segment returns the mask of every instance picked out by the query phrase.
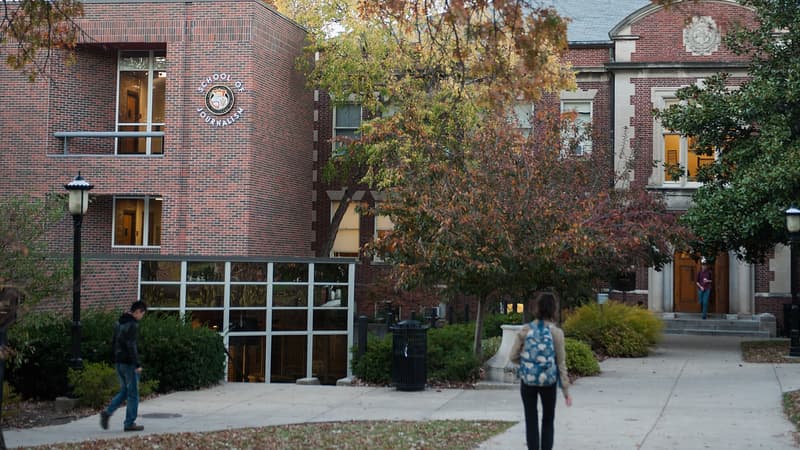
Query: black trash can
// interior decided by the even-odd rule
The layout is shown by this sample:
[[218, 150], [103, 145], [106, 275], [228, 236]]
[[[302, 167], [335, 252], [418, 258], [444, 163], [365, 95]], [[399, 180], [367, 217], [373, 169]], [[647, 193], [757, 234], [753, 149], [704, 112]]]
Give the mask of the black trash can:
[[391, 330], [393, 334], [392, 367], [392, 382], [396, 389], [404, 391], [411, 391], [424, 390], [427, 377], [427, 329], [419, 321], [411, 320], [405, 320], [397, 323]]

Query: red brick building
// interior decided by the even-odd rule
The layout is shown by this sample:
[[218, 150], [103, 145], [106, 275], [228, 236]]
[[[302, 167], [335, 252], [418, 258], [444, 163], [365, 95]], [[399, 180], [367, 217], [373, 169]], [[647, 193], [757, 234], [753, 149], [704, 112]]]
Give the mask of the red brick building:
[[[84, 32], [74, 64], [64, 65], [64, 54], [52, 53], [48, 72], [29, 83], [25, 75], [3, 68], [0, 79], [14, 100], [0, 111], [3, 128], [1, 189], [11, 194], [64, 194], [63, 186], [79, 173], [95, 186], [83, 225], [83, 306], [121, 308], [138, 297], [167, 312], [186, 313], [222, 331], [234, 357], [228, 377], [233, 380], [291, 380], [316, 376], [328, 383], [347, 373], [347, 349], [352, 343], [352, 320], [357, 313], [373, 316], [393, 300], [403, 318], [439, 304], [439, 298], [404, 296], [375, 288], [387, 270], [381, 261], [344, 259], [315, 259], [342, 187], [325, 185], [318, 176], [336, 135], [355, 133], [362, 119], [361, 108], [333, 110], [325, 93], [308, 89], [295, 64], [305, 44], [305, 31], [259, 0], [176, 1], [172, 0], [84, 0], [85, 15], [78, 22]], [[673, 102], [675, 90], [721, 71], [729, 71], [735, 84], [746, 76], [747, 61], [726, 49], [721, 39], [735, 22], [754, 23], [753, 12], [732, 0], [686, 1], [666, 9], [645, 0], [559, 0], [553, 5], [569, 19], [570, 60], [577, 72], [578, 89], [551, 100], [563, 111], [576, 111], [578, 121], [592, 124], [593, 136], [580, 150], [612, 146], [618, 171], [632, 154], [635, 168], [627, 174], [627, 183], [665, 193], [671, 211], [685, 211], [697, 186], [691, 172], [704, 162], [687, 150], [686, 139], [661, 128], [650, 112]], [[716, 255], [716, 292], [712, 312], [744, 315], [768, 311], [780, 314], [780, 304], [788, 301], [787, 251], [780, 246], [767, 264], [750, 266], [725, 255]], [[693, 279], [697, 263], [687, 255], [676, 255], [676, 262], [659, 271], [639, 269], [634, 290], [626, 295], [661, 313], [695, 311]], [[350, 213], [344, 220], [332, 256], [350, 257], [375, 235], [391, 229], [391, 222]], [[51, 239], [65, 255], [72, 251], [72, 220], [66, 215]], [[689, 174], [673, 181], [664, 169], [663, 163], [688, 166]], [[354, 198], [369, 203], [381, 197], [364, 189]], [[50, 306], [68, 310], [67, 302]]]

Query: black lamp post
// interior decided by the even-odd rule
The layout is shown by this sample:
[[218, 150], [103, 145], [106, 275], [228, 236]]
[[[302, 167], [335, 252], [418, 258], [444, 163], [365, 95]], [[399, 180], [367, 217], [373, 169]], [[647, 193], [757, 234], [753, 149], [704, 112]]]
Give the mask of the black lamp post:
[[796, 271], [797, 267], [797, 263], [796, 259], [797, 255], [796, 247], [800, 239], [800, 210], [794, 204], [785, 212], [790, 248], [790, 278], [791, 300], [790, 325], [791, 329], [790, 334], [790, 351], [789, 356], [794, 357], [800, 357], [800, 303], [798, 303], [798, 277]]
[[75, 369], [82, 368], [82, 363], [80, 347], [81, 343], [80, 304], [81, 250], [81, 233], [82, 219], [87, 210], [89, 203], [89, 192], [94, 186], [86, 181], [79, 173], [73, 180], [65, 186], [69, 193], [69, 211], [73, 217], [74, 231], [73, 254], [73, 297], [72, 314], [73, 318], [72, 329], [72, 357], [69, 364]]

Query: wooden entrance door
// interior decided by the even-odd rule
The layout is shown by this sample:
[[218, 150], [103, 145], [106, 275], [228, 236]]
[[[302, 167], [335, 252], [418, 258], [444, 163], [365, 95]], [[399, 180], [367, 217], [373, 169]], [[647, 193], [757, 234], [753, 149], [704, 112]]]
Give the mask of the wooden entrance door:
[[[676, 253], [674, 257], [674, 312], [682, 312], [701, 313], [701, 307], [698, 302], [696, 282], [696, 276], [700, 269], [699, 259], [690, 254], [684, 253]], [[722, 314], [729, 313], [729, 299], [728, 281], [729, 274], [729, 256], [725, 253], [720, 253], [715, 259], [712, 269], [714, 278], [711, 297], [708, 312]]]

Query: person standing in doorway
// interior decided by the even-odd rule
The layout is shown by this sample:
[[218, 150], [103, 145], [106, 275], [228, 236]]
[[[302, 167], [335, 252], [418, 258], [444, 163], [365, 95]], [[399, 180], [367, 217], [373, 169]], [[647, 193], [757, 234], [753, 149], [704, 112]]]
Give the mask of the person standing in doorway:
[[124, 400], [126, 403], [126, 414], [124, 424], [124, 431], [142, 431], [144, 427], [136, 424], [139, 400], [138, 382], [142, 369], [139, 357], [137, 342], [138, 334], [138, 323], [143, 317], [147, 310], [147, 305], [141, 301], [136, 301], [130, 306], [130, 311], [122, 314], [115, 326], [113, 336], [113, 350], [116, 368], [120, 384], [120, 390], [112, 399], [110, 403], [100, 414], [100, 424], [103, 429], [108, 429], [110, 417], [121, 405]]
[[[566, 365], [565, 339], [563, 331], [553, 323], [555, 312], [555, 299], [552, 294], [546, 293], [539, 298], [536, 319], [522, 327], [516, 336], [510, 352], [510, 362], [519, 365], [519, 372], [521, 380], [520, 387], [525, 417], [527, 448], [531, 450], [552, 450], [554, 440], [554, 423], [557, 394], [557, 387], [560, 386], [568, 408], [572, 403], [572, 398], [569, 393], [569, 380]], [[539, 430], [538, 403], [540, 397], [543, 413], [541, 427], [541, 437]]]
[[697, 277], [696, 284], [698, 288], [698, 300], [702, 309], [702, 319], [706, 319], [711, 290], [712, 289], [713, 275], [707, 260], [706, 258], [701, 258], [701, 270], [698, 272]]

